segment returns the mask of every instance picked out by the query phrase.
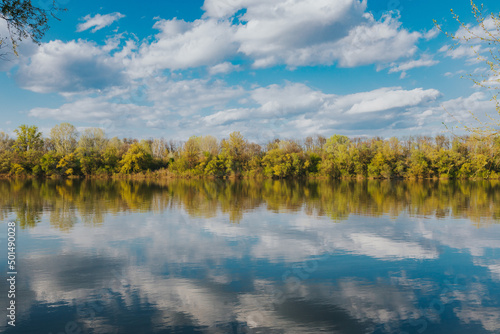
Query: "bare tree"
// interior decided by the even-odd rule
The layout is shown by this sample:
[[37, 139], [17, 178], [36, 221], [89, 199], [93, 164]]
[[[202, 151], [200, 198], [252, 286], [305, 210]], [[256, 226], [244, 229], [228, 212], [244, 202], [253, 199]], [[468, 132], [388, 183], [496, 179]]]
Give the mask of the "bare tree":
[[68, 123], [62, 123], [53, 127], [50, 132], [50, 137], [57, 153], [65, 155], [70, 153], [74, 151], [76, 147], [77, 143], [78, 136], [78, 132], [74, 126]]

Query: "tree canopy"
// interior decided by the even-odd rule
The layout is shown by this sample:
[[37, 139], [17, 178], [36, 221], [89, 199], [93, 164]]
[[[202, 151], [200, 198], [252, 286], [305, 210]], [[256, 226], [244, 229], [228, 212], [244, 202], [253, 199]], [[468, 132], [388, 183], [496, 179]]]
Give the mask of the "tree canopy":
[[427, 137], [389, 138], [355, 138], [334, 134], [327, 139], [321, 136], [302, 140], [292, 139], [274, 139], [263, 146], [245, 139], [241, 133], [234, 132], [221, 141], [211, 136], [193, 136], [185, 142], [168, 141], [155, 139], [141, 140], [130, 138], [107, 138], [103, 129], [91, 128], [83, 130], [76, 145], [78, 133], [72, 124], [62, 123], [51, 129], [49, 138], [44, 138], [36, 126], [21, 125], [15, 132], [18, 136], [15, 140], [0, 131], [0, 176], [73, 177], [120, 177], [130, 174], [140, 177], [164, 178], [175, 177], [280, 178], [315, 177], [326, 178], [436, 178], [448, 179], [467, 178], [500, 179], [500, 136]]

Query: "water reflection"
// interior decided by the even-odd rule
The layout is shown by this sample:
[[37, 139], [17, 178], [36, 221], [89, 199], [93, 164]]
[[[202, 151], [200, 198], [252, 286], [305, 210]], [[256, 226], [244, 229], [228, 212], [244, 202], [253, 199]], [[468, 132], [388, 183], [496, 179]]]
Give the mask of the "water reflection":
[[70, 230], [76, 223], [75, 211], [79, 213], [83, 222], [92, 225], [102, 225], [104, 213], [143, 212], [161, 213], [170, 208], [184, 208], [190, 216], [204, 218], [214, 217], [221, 213], [226, 214], [231, 222], [238, 223], [245, 213], [263, 206], [275, 213], [304, 211], [307, 215], [328, 217], [335, 221], [345, 221], [351, 215], [384, 216], [398, 217], [402, 213], [418, 216], [442, 218], [463, 218], [471, 220], [479, 227], [498, 222], [500, 218], [500, 206], [494, 205], [500, 202], [500, 183], [496, 181], [382, 181], [375, 180], [355, 181], [311, 181], [307, 182], [270, 180], [260, 181], [253, 180], [233, 181], [174, 180], [158, 182], [136, 182], [125, 180], [112, 181], [102, 180], [85, 181], [77, 180], [40, 181], [36, 180], [0, 180], [0, 193], [9, 195], [0, 199], [2, 209], [0, 213], [3, 218], [11, 211], [15, 211], [22, 228], [34, 227], [40, 220], [40, 215], [47, 210], [52, 212], [51, 224], [62, 230]]
[[[14, 331], [1, 317], [0, 326], [7, 333], [59, 333], [80, 331], [86, 333], [313, 333], [322, 331], [344, 333], [454, 333], [465, 332], [484, 333], [500, 331], [500, 226], [498, 222], [499, 184], [494, 182], [428, 182], [348, 181], [337, 182], [221, 181], [180, 180], [157, 183], [64, 180], [52, 181], [0, 181], [2, 219], [17, 219], [21, 229], [18, 233], [19, 245], [18, 322]], [[6, 306], [7, 298], [1, 293], [0, 303]], [[3, 282], [0, 289], [8, 289]]]

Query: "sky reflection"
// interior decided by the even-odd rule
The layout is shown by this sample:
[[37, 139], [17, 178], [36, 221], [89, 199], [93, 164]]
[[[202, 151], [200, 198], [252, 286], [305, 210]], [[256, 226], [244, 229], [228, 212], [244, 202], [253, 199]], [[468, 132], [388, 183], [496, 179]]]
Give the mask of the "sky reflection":
[[[494, 218], [495, 210], [478, 212], [498, 198], [498, 186], [494, 184], [415, 184], [407, 183], [377, 184], [355, 183], [322, 185], [314, 184], [246, 184], [186, 182], [150, 185], [130, 183], [100, 184], [52, 181], [38, 184], [1, 183], [4, 221], [17, 218], [19, 268], [17, 325], [14, 330], [0, 317], [0, 328], [7, 333], [58, 333], [74, 325], [84, 333], [283, 333], [315, 333], [321, 331], [344, 333], [439, 332], [498, 332], [500, 328], [500, 227]], [[458, 201], [469, 203], [467, 209], [457, 212], [450, 194]], [[471, 197], [481, 192], [485, 194], [480, 202]], [[413, 197], [427, 188], [427, 197]], [[0, 303], [6, 306], [7, 298], [2, 293]], [[343, 199], [336, 189], [345, 190]], [[341, 215], [333, 208], [344, 208]], [[3, 281], [0, 288], [8, 289]], [[3, 262], [0, 269], [7, 272]]]

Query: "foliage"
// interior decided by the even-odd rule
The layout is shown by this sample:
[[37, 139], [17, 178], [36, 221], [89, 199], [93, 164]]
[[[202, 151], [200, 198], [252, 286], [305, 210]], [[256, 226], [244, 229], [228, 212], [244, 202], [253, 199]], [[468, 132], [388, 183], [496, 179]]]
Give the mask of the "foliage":
[[111, 173], [115, 172], [118, 168], [120, 157], [118, 148], [114, 146], [108, 146], [103, 154], [103, 168], [107, 173]]
[[42, 137], [36, 126], [19, 126], [18, 137], [15, 141], [0, 133], [0, 174], [34, 176], [110, 176], [116, 174], [140, 174], [146, 177], [245, 177], [290, 178], [313, 177], [340, 178], [498, 178], [500, 174], [500, 136], [466, 136], [449, 138], [445, 136], [399, 138], [350, 138], [340, 135], [334, 135], [327, 139], [319, 136], [315, 139], [309, 137], [302, 141], [276, 139], [267, 143], [264, 150], [260, 145], [248, 141], [238, 132], [231, 133], [228, 139], [223, 139], [220, 143], [212, 136], [194, 136], [184, 143], [161, 140], [143, 140], [114, 138], [107, 140], [102, 129], [87, 129], [81, 136], [77, 147], [73, 144], [66, 146], [62, 143], [68, 138], [70, 144], [74, 138], [74, 127], [68, 123], [54, 127], [66, 136], [57, 137], [55, 130], [51, 133], [53, 145], [46, 144], [47, 139]]
[[49, 176], [53, 174], [57, 173], [57, 166], [60, 159], [59, 155], [57, 153], [53, 152], [48, 152], [41, 157], [40, 162], [40, 167], [43, 172], [47, 175]]
[[57, 7], [55, 1], [53, 3], [51, 8], [47, 10], [40, 7], [34, 6], [31, 0], [2, 0], [0, 3], [0, 19], [5, 20], [10, 36], [6, 37], [0, 36], [0, 49], [6, 42], [7, 38], [10, 40], [13, 52], [17, 55], [17, 47], [19, 42], [26, 39], [30, 39], [39, 45], [41, 39], [49, 27], [48, 22], [50, 16], [56, 18], [55, 14], [57, 11], [66, 10]]
[[296, 142], [290, 141], [280, 141], [269, 145], [270, 150], [267, 151], [262, 160], [262, 165], [264, 168], [264, 172], [265, 176], [282, 178], [304, 176], [306, 173], [310, 164], [302, 150]]
[[14, 144], [14, 149], [18, 152], [26, 152], [32, 150], [39, 150], [43, 147], [42, 133], [38, 131], [38, 126], [33, 126], [22, 125], [13, 131], [17, 134], [17, 138]]
[[230, 171], [235, 175], [240, 175], [244, 171], [244, 167], [250, 158], [248, 154], [248, 143], [243, 137], [240, 132], [232, 132], [230, 135], [228, 140], [224, 140], [221, 142], [222, 152], [227, 158], [228, 162], [230, 166]]
[[66, 176], [77, 175], [79, 170], [79, 162], [77, 158], [75, 153], [71, 153], [67, 155], [66, 155], [60, 159], [56, 167], [56, 168], [60, 170], [61, 174]]
[[121, 173], [128, 174], [132, 172], [138, 172], [146, 170], [150, 167], [152, 160], [152, 156], [145, 146], [137, 143], [133, 143], [127, 152], [119, 163]]

